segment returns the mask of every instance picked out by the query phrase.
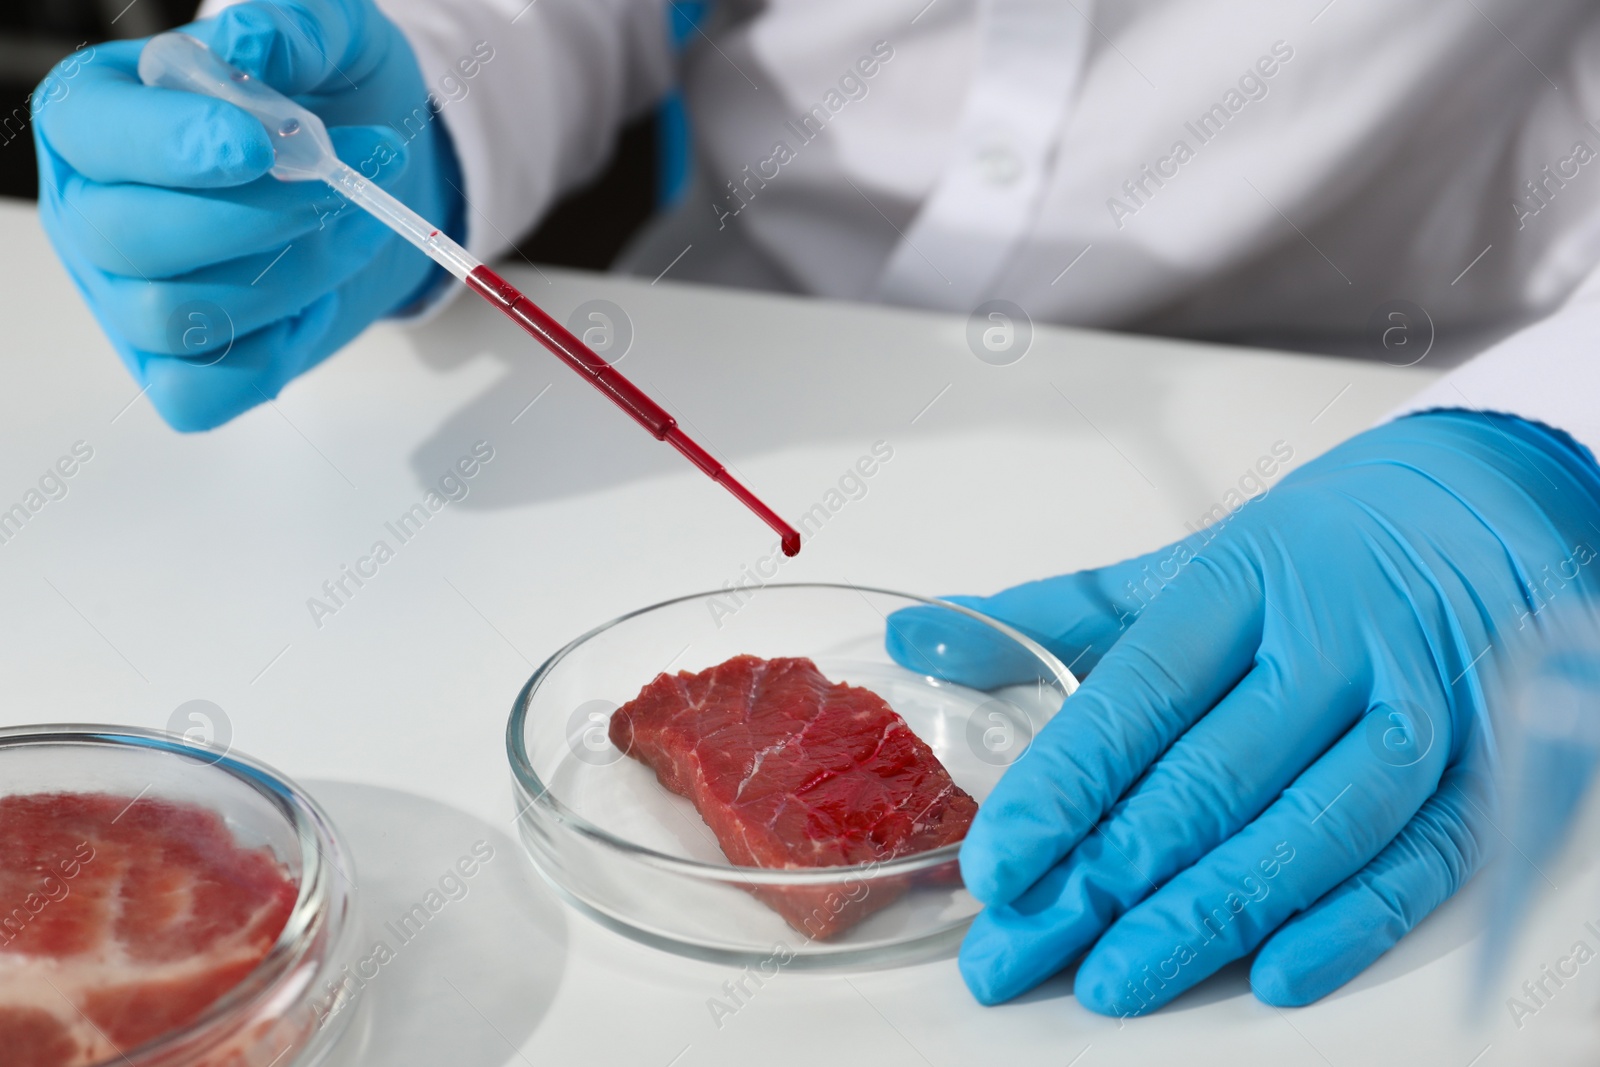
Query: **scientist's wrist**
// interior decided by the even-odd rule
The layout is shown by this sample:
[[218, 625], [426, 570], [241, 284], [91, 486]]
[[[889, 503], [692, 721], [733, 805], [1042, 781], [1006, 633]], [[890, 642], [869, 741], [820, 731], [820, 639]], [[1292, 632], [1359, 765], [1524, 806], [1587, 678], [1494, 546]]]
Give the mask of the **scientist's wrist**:
[[[1493, 411], [1453, 408], [1432, 410], [1406, 416], [1388, 425], [1402, 429], [1416, 427], [1461, 450], [1467, 456], [1488, 462], [1511, 478], [1530, 476], [1542, 484], [1527, 487], [1538, 495], [1553, 485], [1565, 481], [1582, 492], [1592, 506], [1600, 509], [1600, 463], [1589, 449], [1561, 429], [1510, 414]], [[1581, 506], [1581, 498], [1569, 502]]]

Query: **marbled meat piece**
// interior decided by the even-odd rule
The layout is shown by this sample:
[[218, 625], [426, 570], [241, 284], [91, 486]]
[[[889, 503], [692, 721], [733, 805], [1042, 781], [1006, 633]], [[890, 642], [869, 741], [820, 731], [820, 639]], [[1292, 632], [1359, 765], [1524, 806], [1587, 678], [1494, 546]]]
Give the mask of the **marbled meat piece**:
[[[609, 733], [616, 747], [649, 766], [666, 788], [691, 800], [732, 864], [766, 868], [814, 868], [879, 862], [962, 840], [978, 804], [952, 780], [931, 749], [879, 695], [867, 689], [829, 681], [809, 659], [739, 656], [697, 673], [661, 674], [612, 716]], [[855, 895], [824, 888], [762, 888], [754, 891], [800, 931], [818, 939], [834, 935], [891, 902], [905, 890], [880, 883]]]
[[274, 946], [298, 899], [297, 883], [267, 849], [241, 847], [218, 812], [183, 802], [97, 793], [46, 793], [0, 796], [0, 1063], [10, 1067], [74, 1067], [125, 1060], [125, 1053], [192, 1022], [250, 973]]

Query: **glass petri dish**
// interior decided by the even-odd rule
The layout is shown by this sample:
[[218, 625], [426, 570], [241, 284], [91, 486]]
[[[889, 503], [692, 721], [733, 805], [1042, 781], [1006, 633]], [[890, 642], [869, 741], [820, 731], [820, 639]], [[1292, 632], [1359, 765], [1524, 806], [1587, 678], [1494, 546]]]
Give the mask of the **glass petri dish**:
[[[868, 688], [886, 700], [938, 757], [957, 784], [981, 801], [1078, 684], [1064, 664], [1027, 636], [957, 604], [888, 590], [823, 583], [770, 583], [759, 588], [699, 593], [643, 608], [594, 628], [559, 650], [537, 669], [515, 700], [506, 731], [521, 837], [542, 877], [566, 900], [587, 915], [637, 941], [700, 959], [760, 967], [882, 966], [940, 954], [956, 942], [980, 906], [960, 883], [956, 844], [873, 864], [796, 869], [742, 867], [730, 864], [691, 803], [663, 788], [648, 768], [611, 746], [606, 728], [611, 714], [661, 672], [704, 669], [739, 654], [810, 657], [830, 680]], [[884, 647], [890, 617], [906, 609], [943, 616], [986, 645], [986, 662], [1002, 666], [977, 688], [937, 677], [898, 665]], [[878, 892], [893, 902], [835, 936], [817, 939], [792, 926], [759, 899], [788, 893], [831, 906]]]
[[[215, 813], [241, 849], [267, 851], [297, 891], [281, 934], [256, 965], [187, 1024], [129, 1047], [117, 1047], [71, 997], [67, 1000], [90, 1025], [75, 1041], [80, 1064], [84, 1055], [98, 1055], [95, 1036], [113, 1046], [111, 1053], [91, 1061], [98, 1067], [234, 1067], [240, 1065], [311, 1067], [323, 1061], [356, 1014], [346, 966], [353, 958], [356, 899], [347, 847], [327, 817], [301, 789], [267, 766], [239, 754], [191, 744], [177, 735], [137, 728], [73, 724], [0, 728], [0, 798], [45, 794], [78, 794], [129, 800], [128, 811], [153, 801]], [[13, 914], [22, 901], [9, 901], [1, 918], [22, 929], [51, 918], [49, 897], [31, 915]], [[79, 868], [71, 864], [52, 874], [65, 891], [54, 894], [66, 902], [83, 883]], [[0, 1012], [23, 1010], [0, 994]], [[136, 961], [130, 973], [136, 985], [145, 978]], [[0, 947], [0, 977], [4, 977], [5, 950]], [[80, 869], [93, 870], [93, 855]]]

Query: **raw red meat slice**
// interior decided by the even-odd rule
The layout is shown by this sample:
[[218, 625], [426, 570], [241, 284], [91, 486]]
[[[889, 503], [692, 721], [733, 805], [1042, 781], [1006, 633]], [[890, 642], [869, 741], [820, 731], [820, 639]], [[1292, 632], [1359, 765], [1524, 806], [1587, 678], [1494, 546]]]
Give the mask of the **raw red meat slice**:
[[[946, 845], [964, 838], [978, 805], [953, 782], [932, 751], [881, 697], [867, 689], [829, 682], [810, 659], [740, 656], [698, 673], [661, 674], [611, 717], [609, 735], [616, 747], [648, 765], [666, 788], [691, 800], [734, 865], [770, 868], [800, 868], [866, 864]], [[856, 895], [823, 888], [764, 888], [754, 891], [798, 930], [820, 940], [838, 933], [889, 903], [904, 890], [879, 884]]]
[[269, 850], [241, 848], [218, 813], [188, 803], [85, 793], [0, 796], [0, 1061], [36, 1067], [76, 1067], [113, 1059], [150, 1040], [189, 1024], [259, 964], [281, 934], [298, 896], [297, 886]]
[[0, 1040], [6, 1049], [7, 1063], [13, 1067], [55, 1067], [60, 1064], [80, 1062], [80, 1047], [68, 1030], [55, 1016], [39, 1009], [25, 1008], [17, 1009], [0, 1007]]

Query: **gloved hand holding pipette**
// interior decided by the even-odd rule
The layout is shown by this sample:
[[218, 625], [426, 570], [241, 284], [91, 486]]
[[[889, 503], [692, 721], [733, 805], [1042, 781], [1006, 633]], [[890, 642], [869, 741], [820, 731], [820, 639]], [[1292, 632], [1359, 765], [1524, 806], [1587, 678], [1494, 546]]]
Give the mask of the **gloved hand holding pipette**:
[[[168, 423], [182, 430], [207, 430], [278, 394], [285, 384], [341, 347], [375, 319], [415, 303], [444, 273], [369, 215], [347, 204], [320, 182], [284, 182], [267, 175], [275, 160], [271, 141], [262, 124], [232, 105], [204, 96], [141, 85], [136, 68], [144, 41], [119, 41], [97, 46], [60, 101], [39, 108], [35, 130], [41, 173], [41, 215], [56, 248], [126, 365]], [[458, 167], [442, 123], [431, 120], [427, 92], [411, 46], [370, 0], [311, 3], [244, 3], [185, 28], [235, 67], [308, 105], [326, 121], [337, 155], [423, 216], [457, 235], [464, 224]]]
[[[725, 466], [686, 434], [669, 412], [451, 237], [448, 223], [431, 220], [378, 183], [381, 170], [397, 160], [396, 150], [384, 140], [367, 159], [354, 163], [341, 158], [323, 119], [272, 86], [266, 75], [278, 75], [272, 42], [283, 40], [284, 25], [252, 23], [247, 4], [224, 13], [223, 21], [242, 11], [250, 29], [224, 41], [252, 41], [243, 51], [269, 57], [262, 76], [228, 63], [195, 34], [161, 34], [144, 44], [135, 67], [141, 83], [157, 91], [213, 99], [248, 116], [245, 126], [251, 136], [233, 150], [258, 156], [263, 133], [271, 177], [334, 192], [334, 207], [318, 213], [319, 230], [327, 216], [352, 205], [446, 270], [509, 317], [646, 429], [723, 487], [779, 535], [783, 554], [795, 556], [801, 548], [800, 534], [744, 486]], [[214, 400], [232, 398], [232, 410], [223, 408], [223, 418], [272, 397], [257, 379], [255, 363], [244, 354], [231, 360], [236, 319], [226, 308], [191, 299], [169, 314], [168, 344], [178, 360], [143, 364], [151, 390], [188, 397], [197, 392]], [[304, 331], [299, 361], [279, 357], [272, 366], [293, 376], [346, 340], [385, 305], [373, 287], [389, 284], [391, 297], [408, 272], [393, 267], [364, 282], [360, 271], [349, 284], [356, 298], [342, 324], [334, 317], [331, 329]], [[170, 404], [161, 408], [178, 428], [208, 428], [205, 405]], [[356, 256], [419, 264], [411, 251], [356, 241]], [[317, 23], [298, 24], [274, 3], [272, 12], [286, 21], [329, 66], [337, 67], [311, 37]], [[248, 296], [241, 302], [225, 285], [240, 280], [233, 263], [221, 270], [223, 286], [215, 293], [260, 314]], [[159, 315], [165, 303], [147, 297], [135, 305], [134, 338], [153, 310]], [[306, 319], [317, 320], [309, 307], [289, 321], [289, 338]], [[195, 375], [222, 365], [226, 385]], [[167, 287], [162, 297], [193, 294], [193, 286]], [[285, 248], [248, 286], [252, 289], [290, 248]], [[357, 8], [358, 17], [381, 18], [372, 8]], [[226, 142], [211, 147], [220, 156], [230, 155]], [[237, 132], [207, 128], [205, 138]], [[327, 295], [337, 311], [341, 289]], [[198, 345], [190, 340], [198, 327], [204, 340]], [[360, 27], [353, 24], [338, 28], [354, 34]], [[447, 173], [434, 176], [455, 188]], [[266, 332], [266, 340], [283, 340], [273, 332]], [[330, 280], [312, 273], [313, 284]], [[198, 414], [197, 426], [184, 424]]]

